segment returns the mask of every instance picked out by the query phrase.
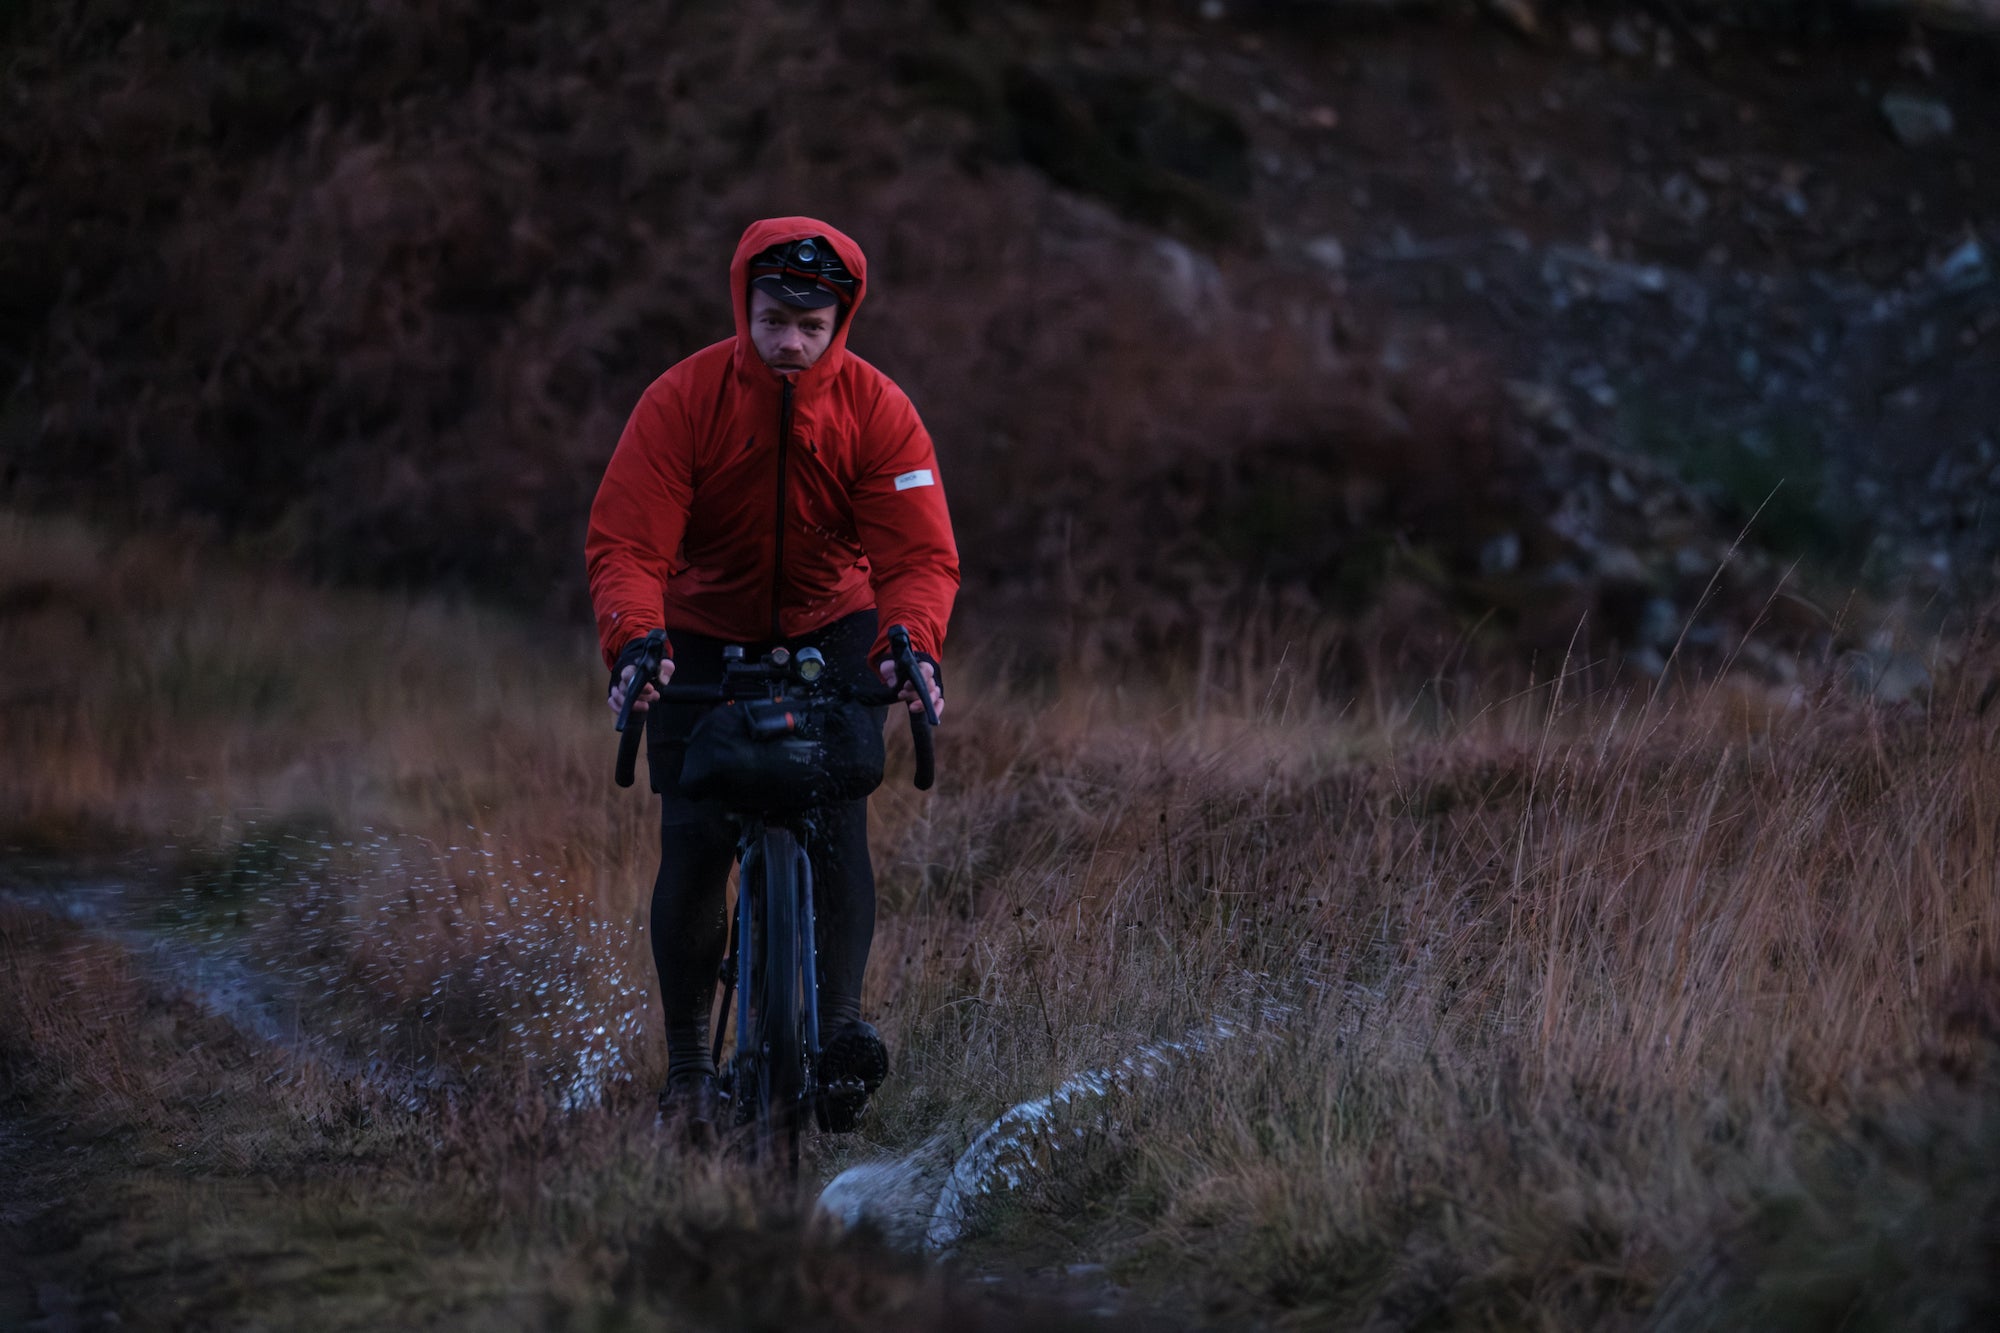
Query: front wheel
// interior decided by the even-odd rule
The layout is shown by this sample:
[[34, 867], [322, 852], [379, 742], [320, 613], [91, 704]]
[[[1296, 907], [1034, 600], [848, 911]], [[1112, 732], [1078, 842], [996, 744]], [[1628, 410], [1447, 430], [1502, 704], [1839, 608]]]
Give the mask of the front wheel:
[[752, 918], [760, 936], [751, 945], [761, 965], [752, 999], [752, 1046], [757, 1058], [756, 1145], [760, 1159], [778, 1164], [796, 1178], [807, 1085], [801, 967], [804, 943], [801, 938], [799, 850], [791, 831], [783, 828], [767, 828], [761, 840], [755, 870], [761, 889]]

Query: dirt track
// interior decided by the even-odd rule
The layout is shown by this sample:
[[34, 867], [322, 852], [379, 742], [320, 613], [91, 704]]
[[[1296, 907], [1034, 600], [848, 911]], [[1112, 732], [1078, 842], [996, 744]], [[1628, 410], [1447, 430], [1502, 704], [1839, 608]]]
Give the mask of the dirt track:
[[[452, 1156], [490, 1154], [485, 1170], [520, 1169], [523, 1144], [465, 1128], [453, 1097], [424, 1099], [397, 1114], [410, 1084], [393, 1071], [347, 1070], [336, 1079], [332, 1106], [299, 1106], [269, 1089], [312, 1087], [325, 1096], [327, 1051], [274, 1036], [272, 1018], [244, 999], [242, 970], [221, 952], [204, 961], [179, 946], [161, 953], [110, 897], [95, 892], [79, 923], [63, 889], [8, 886], [0, 907], [0, 985], [11, 1006], [30, 1008], [54, 980], [63, 1007], [106, 1029], [100, 1041], [52, 1026], [47, 1012], [0, 1031], [8, 1089], [0, 1108], [0, 1168], [9, 1184], [0, 1220], [0, 1323], [24, 1330], [275, 1326], [329, 1330], [412, 1326], [487, 1329], [609, 1319], [722, 1329], [867, 1328], [888, 1317], [909, 1328], [1126, 1328], [1140, 1302], [1085, 1269], [1029, 1274], [1009, 1263], [953, 1279], [909, 1254], [832, 1235], [773, 1182], [745, 1178], [763, 1196], [736, 1222], [610, 1233], [569, 1256], [527, 1228], [493, 1237], [478, 1216], [427, 1215], [409, 1192], [422, 1179], [451, 1190]], [[649, 1104], [623, 1102], [544, 1127], [529, 1157], [595, 1156], [599, 1169], [636, 1172], [676, 1149], [654, 1124]], [[1145, 1327], [1194, 1326], [1153, 1306]], [[550, 1160], [526, 1166], [535, 1178], [565, 1168]], [[773, 1285], [754, 1276], [771, 1270], [789, 1276]], [[87, 1014], [105, 1004], [130, 1006], [126, 1012]], [[44, 1039], [40, 1050], [23, 1048], [31, 1030]], [[718, 1161], [695, 1171], [741, 1171]]]

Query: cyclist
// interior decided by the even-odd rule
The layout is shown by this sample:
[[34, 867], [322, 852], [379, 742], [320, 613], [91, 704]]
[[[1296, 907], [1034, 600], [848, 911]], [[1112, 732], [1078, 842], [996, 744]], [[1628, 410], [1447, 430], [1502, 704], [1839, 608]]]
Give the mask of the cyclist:
[[[847, 349], [854, 318], [867, 292], [867, 259], [852, 239], [812, 217], [782, 217], [755, 222], [742, 234], [729, 270], [736, 335], [681, 360], [647, 387], [624, 429], [593, 502], [586, 544], [588, 575], [602, 651], [611, 671], [610, 708], [622, 709], [648, 632], [664, 627], [670, 643], [659, 679], [701, 684], [721, 680], [724, 645], [743, 644], [752, 660], [775, 646], [820, 648], [831, 676], [896, 683], [885, 628], [907, 625], [933, 707], [943, 708], [938, 656], [959, 580], [957, 553], [932, 442], [908, 398], [888, 377]], [[646, 717], [649, 777], [661, 800], [661, 860], [651, 902], [651, 941], [665, 1013], [669, 1065], [660, 1111], [697, 1142], [713, 1139], [717, 1109], [716, 1073], [705, 1029], [727, 936], [725, 888], [734, 849], [733, 831], [717, 806], [684, 798], [675, 789], [697, 706], [662, 704]], [[864, 798], [823, 810], [814, 866], [823, 1078], [866, 1089], [827, 1111], [834, 1128], [849, 1129], [887, 1070], [887, 1049], [860, 1013], [862, 982], [873, 934], [875, 895]], [[659, 698], [647, 687], [634, 711]]]

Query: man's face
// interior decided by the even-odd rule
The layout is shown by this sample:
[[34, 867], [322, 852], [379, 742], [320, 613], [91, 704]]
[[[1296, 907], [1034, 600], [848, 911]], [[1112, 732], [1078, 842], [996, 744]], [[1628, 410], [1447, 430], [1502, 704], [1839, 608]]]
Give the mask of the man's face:
[[761, 290], [751, 292], [750, 327], [754, 346], [765, 363], [773, 369], [788, 374], [807, 370], [827, 350], [835, 330], [834, 313], [837, 308], [803, 309], [789, 305]]

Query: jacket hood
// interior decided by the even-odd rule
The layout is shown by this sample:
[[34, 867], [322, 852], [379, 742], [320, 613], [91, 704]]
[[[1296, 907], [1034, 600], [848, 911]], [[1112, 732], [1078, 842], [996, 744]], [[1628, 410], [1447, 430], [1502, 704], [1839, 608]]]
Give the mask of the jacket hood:
[[747, 227], [738, 243], [730, 269], [730, 286], [736, 333], [735, 365], [739, 375], [750, 376], [760, 372], [776, 379], [778, 373], [765, 367], [750, 337], [748, 310], [748, 269], [751, 258], [772, 247], [815, 236], [826, 238], [857, 281], [855, 296], [838, 323], [829, 346], [812, 366], [794, 378], [796, 393], [833, 378], [844, 361], [848, 336], [867, 291], [866, 256], [855, 241], [828, 223], [802, 215], [759, 220]]

